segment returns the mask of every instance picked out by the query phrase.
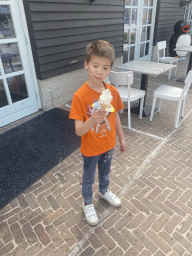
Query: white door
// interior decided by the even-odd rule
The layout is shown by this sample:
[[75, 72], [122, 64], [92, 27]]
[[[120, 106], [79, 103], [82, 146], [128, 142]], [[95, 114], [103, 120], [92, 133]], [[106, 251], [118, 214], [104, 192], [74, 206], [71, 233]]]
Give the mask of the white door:
[[37, 88], [34, 87], [36, 82], [30, 58], [30, 53], [29, 45], [27, 46], [28, 41], [24, 32], [24, 20], [22, 20], [21, 5], [19, 5], [19, 0], [8, 0], [4, 1], [0, 1], [0, 128], [8, 124], [33, 113], [39, 110], [39, 98]]
[[124, 51], [123, 62], [129, 62], [135, 60], [150, 60], [151, 58], [152, 46], [153, 40], [154, 26], [155, 22], [156, 6], [157, 0], [125, 0], [125, 5], [124, 28]]

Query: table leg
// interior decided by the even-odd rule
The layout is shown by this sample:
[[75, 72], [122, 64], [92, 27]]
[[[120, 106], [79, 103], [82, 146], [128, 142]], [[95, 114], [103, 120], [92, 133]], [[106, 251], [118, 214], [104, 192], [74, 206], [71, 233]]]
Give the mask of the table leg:
[[[146, 117], [150, 115], [151, 113], [151, 106], [145, 105], [147, 92], [148, 79], [148, 75], [144, 74], [142, 74], [141, 79], [141, 84], [140, 89], [145, 91], [144, 103], [143, 112], [143, 117]], [[137, 103], [133, 105], [132, 105], [131, 109], [131, 113], [133, 113], [139, 115], [140, 107], [140, 101], [139, 99], [139, 103]]]

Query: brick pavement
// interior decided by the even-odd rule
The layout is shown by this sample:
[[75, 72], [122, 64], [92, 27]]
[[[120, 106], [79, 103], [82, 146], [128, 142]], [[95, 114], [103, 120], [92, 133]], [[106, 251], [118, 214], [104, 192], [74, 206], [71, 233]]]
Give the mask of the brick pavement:
[[[81, 153], [77, 150], [4, 208], [0, 213], [0, 256], [62, 256], [66, 255], [71, 256], [122, 256], [165, 256], [192, 256], [192, 250], [192, 114], [192, 87], [186, 102], [185, 116], [177, 131], [173, 128], [176, 109], [176, 103], [162, 104], [162, 110], [159, 114], [155, 113], [153, 122], [149, 122], [149, 117], [139, 120], [137, 116], [132, 115], [132, 130], [124, 129], [128, 150], [120, 155], [118, 148], [118, 142], [115, 149], [110, 178], [110, 189], [122, 198], [123, 204], [120, 208], [115, 209], [98, 197], [98, 177], [93, 188], [94, 192], [94, 204], [99, 216], [100, 222], [96, 227], [91, 227], [86, 223], [81, 206], [82, 202], [81, 191], [82, 162]], [[149, 79], [148, 102], [151, 103], [153, 90], [161, 83], [174, 85], [175, 77], [167, 81], [167, 73], [158, 77]], [[187, 61], [179, 62], [178, 77], [185, 74]], [[122, 123], [125, 127], [127, 123], [126, 111], [121, 116]], [[135, 81], [139, 83], [139, 77], [136, 76]], [[177, 83], [177, 87], [184, 84]]]

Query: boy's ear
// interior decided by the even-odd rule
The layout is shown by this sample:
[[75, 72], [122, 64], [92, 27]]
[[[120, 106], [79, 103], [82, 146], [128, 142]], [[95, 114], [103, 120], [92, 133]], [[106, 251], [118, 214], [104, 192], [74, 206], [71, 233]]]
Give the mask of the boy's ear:
[[88, 68], [88, 64], [86, 60], [84, 62], [84, 67], [86, 71]]

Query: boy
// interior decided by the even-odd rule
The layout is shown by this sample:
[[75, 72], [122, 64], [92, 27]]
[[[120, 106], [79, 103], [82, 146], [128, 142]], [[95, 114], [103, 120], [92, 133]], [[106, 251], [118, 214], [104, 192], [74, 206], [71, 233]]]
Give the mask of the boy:
[[[87, 82], [74, 94], [69, 118], [75, 119], [75, 126], [76, 134], [81, 137], [81, 152], [84, 160], [82, 184], [82, 195], [84, 199], [83, 208], [87, 222], [91, 225], [96, 225], [98, 222], [98, 217], [95, 211], [93, 203], [93, 196], [92, 187], [94, 180], [97, 165], [98, 165], [99, 181], [99, 196], [104, 199], [110, 204], [115, 207], [119, 207], [121, 204], [121, 200], [108, 189], [109, 181], [109, 176], [111, 165], [113, 151], [116, 143], [116, 131], [119, 138], [120, 144], [120, 151], [123, 152], [126, 150], [126, 145], [123, 133], [119, 116], [117, 112], [124, 107], [118, 92], [114, 86], [104, 83], [104, 81], [110, 73], [115, 57], [115, 52], [113, 46], [109, 43], [101, 40], [97, 40], [87, 46], [84, 66], [88, 72], [89, 78]], [[114, 109], [114, 112], [98, 111], [96, 102], [99, 100], [101, 94], [104, 89], [109, 89], [113, 98], [111, 104]]]

